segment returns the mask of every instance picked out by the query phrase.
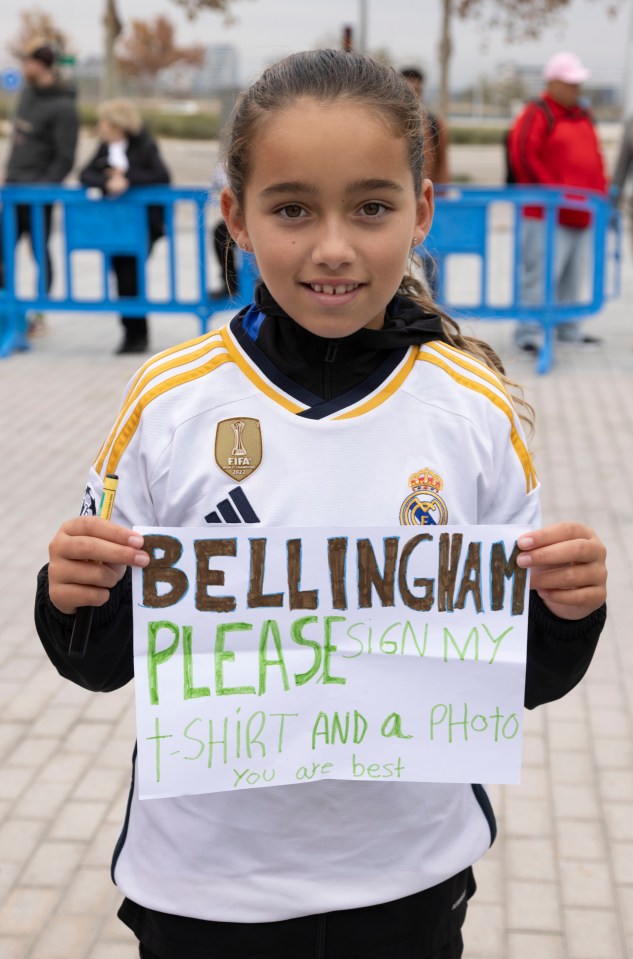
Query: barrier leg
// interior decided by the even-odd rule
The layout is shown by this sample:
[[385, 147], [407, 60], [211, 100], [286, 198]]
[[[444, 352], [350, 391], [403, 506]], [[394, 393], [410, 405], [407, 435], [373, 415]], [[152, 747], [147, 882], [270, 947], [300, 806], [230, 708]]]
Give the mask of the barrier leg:
[[554, 326], [548, 324], [543, 326], [543, 340], [542, 345], [539, 351], [537, 363], [537, 373], [544, 374], [550, 370], [553, 362], [554, 336]]
[[0, 358], [5, 358], [17, 351], [24, 351], [30, 349], [30, 345], [27, 335], [26, 313], [18, 308], [10, 306], [2, 308], [2, 313], [0, 317]]

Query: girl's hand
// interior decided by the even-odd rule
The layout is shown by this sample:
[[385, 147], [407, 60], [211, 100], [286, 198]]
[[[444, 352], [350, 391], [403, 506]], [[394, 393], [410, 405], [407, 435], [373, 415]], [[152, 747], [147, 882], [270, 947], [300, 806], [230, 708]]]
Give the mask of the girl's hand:
[[531, 588], [536, 590], [551, 612], [564, 619], [575, 620], [583, 618], [604, 604], [606, 597], [606, 548], [591, 528], [577, 522], [564, 522], [527, 533], [518, 539], [518, 545], [522, 551], [517, 558], [517, 565], [531, 569]]
[[148, 553], [142, 552], [143, 537], [131, 530], [103, 519], [92, 516], [81, 516], [65, 522], [49, 545], [49, 596], [55, 607], [63, 613], [74, 614], [80, 606], [103, 606], [109, 598], [109, 592], [122, 578], [127, 566], [145, 567], [149, 561]]

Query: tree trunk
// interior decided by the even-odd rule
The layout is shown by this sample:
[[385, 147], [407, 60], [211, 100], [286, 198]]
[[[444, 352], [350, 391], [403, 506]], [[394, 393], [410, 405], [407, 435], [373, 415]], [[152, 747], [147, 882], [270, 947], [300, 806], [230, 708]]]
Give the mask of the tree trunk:
[[104, 28], [104, 70], [102, 80], [102, 99], [108, 99], [116, 96], [119, 91], [119, 77], [114, 48], [116, 40], [122, 29], [122, 25], [116, 10], [116, 0], [105, 0], [105, 11], [103, 20]]
[[442, 117], [447, 118], [449, 110], [449, 68], [452, 51], [451, 30], [452, 0], [441, 0], [442, 6], [442, 21], [439, 48], [440, 79], [439, 94], [439, 112]]

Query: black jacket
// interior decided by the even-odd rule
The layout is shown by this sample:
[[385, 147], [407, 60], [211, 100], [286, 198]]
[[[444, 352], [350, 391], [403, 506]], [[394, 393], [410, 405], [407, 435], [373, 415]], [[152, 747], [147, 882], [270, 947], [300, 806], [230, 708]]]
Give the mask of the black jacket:
[[21, 97], [14, 121], [13, 138], [6, 173], [6, 183], [59, 183], [65, 178], [73, 166], [78, 133], [78, 118], [75, 100], [75, 91], [58, 85], [43, 88], [28, 84]]
[[[157, 143], [144, 127], [139, 133], [128, 137], [127, 156], [129, 167], [125, 175], [131, 186], [144, 186], [170, 183], [170, 174], [160, 154]], [[105, 142], [101, 142], [92, 158], [80, 173], [80, 182], [87, 187], [97, 187], [105, 193], [106, 175], [108, 168], [108, 155], [109, 145]], [[164, 231], [163, 209], [159, 206], [149, 206], [148, 211], [150, 238], [152, 242], [162, 235]]]
[[[274, 302], [263, 286], [256, 290], [256, 302], [266, 317], [259, 329], [257, 344], [280, 371], [320, 396], [339, 395], [370, 375], [383, 363], [386, 351], [405, 350], [412, 344], [442, 338], [439, 317], [426, 314], [406, 298], [396, 296], [388, 306], [385, 326], [380, 330], [362, 330], [350, 337], [329, 341], [309, 333], [292, 321]], [[133, 676], [131, 575], [129, 571], [113, 590], [107, 604], [94, 610], [93, 625], [85, 659], [70, 659], [67, 652], [74, 617], [59, 613], [48, 597], [48, 572], [45, 566], [39, 573], [35, 609], [36, 626], [47, 654], [61, 675], [86, 688], [97, 691], [109, 691], [125, 685]], [[591, 661], [606, 618], [606, 605], [579, 621], [569, 621], [553, 616], [536, 592], [530, 595], [525, 705], [531, 708], [562, 697], [582, 679]], [[241, 326], [242, 312], [231, 323], [238, 340], [244, 335]]]

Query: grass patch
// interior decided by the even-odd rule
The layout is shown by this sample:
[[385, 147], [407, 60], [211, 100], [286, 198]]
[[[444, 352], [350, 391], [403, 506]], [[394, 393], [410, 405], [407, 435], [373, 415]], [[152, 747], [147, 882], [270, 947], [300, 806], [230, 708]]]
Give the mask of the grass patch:
[[478, 127], [462, 126], [450, 124], [449, 129], [450, 143], [455, 144], [489, 145], [502, 144], [504, 139], [505, 134], [510, 124], [509, 120], [507, 124], [496, 127], [484, 126]]
[[[159, 111], [141, 110], [143, 121], [149, 131], [156, 137], [185, 139], [186, 140], [202, 140], [217, 139], [220, 128], [220, 119], [219, 114], [212, 112], [201, 112], [189, 115]], [[95, 105], [79, 105], [80, 122], [82, 126], [96, 127], [97, 121], [97, 109]]]

